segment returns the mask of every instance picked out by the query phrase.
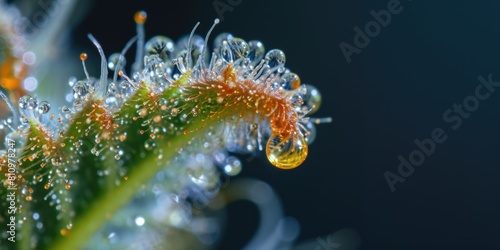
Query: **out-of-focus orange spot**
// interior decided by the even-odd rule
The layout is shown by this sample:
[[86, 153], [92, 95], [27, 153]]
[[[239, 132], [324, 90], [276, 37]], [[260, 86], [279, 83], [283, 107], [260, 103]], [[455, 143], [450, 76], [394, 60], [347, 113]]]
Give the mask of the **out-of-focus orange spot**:
[[135, 22], [139, 24], [141, 24], [145, 23], [147, 19], [147, 15], [146, 12], [142, 11], [139, 11], [135, 13], [134, 18]]
[[10, 91], [9, 95], [11, 100], [15, 103], [17, 103], [17, 100], [22, 96], [26, 94], [26, 92], [22, 85], [22, 82], [27, 75], [28, 69], [28, 65], [24, 64], [20, 59], [10, 56], [6, 57], [4, 61], [0, 62], [0, 86], [4, 89]]

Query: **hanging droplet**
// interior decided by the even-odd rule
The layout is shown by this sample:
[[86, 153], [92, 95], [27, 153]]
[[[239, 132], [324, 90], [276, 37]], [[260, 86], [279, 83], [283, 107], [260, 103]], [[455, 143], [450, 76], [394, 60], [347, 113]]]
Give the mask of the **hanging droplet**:
[[146, 42], [145, 47], [146, 55], [153, 55], [157, 54], [162, 60], [166, 61], [170, 59], [171, 59], [175, 49], [173, 40], [165, 36], [155, 36]]
[[[117, 66], [121, 56], [120, 53], [113, 53], [108, 59], [108, 68], [113, 71], [117, 70]], [[118, 69], [119, 71], [126, 63], [126, 61], [124, 57], [122, 57], [120, 64], [120, 69]]]
[[38, 109], [37, 109], [40, 114], [45, 114], [49, 112], [51, 106], [49, 102], [45, 101], [43, 101], [38, 105]]
[[233, 156], [228, 156], [225, 161], [225, 165], [223, 167], [225, 173], [230, 176], [234, 176], [238, 175], [241, 171], [242, 169], [242, 165], [239, 159]]
[[250, 53], [249, 51], [248, 57], [252, 62], [255, 65], [257, 65], [263, 58], [265, 54], [265, 48], [262, 42], [255, 40], [253, 40], [248, 42]]
[[26, 96], [21, 97], [19, 100], [18, 104], [20, 109], [22, 109], [26, 110], [28, 107], [28, 99], [29, 101], [32, 97], [28, 95], [24, 95]]
[[313, 86], [308, 84], [304, 84], [305, 88], [306, 88], [306, 92], [303, 96], [303, 99], [304, 103], [301, 108], [301, 110], [310, 110], [309, 114], [315, 113], [319, 108], [321, 104], [322, 100], [321, 95], [318, 89], [317, 89]]
[[284, 64], [285, 64], [286, 59], [285, 55], [283, 51], [277, 49], [273, 49], [273, 50], [268, 51], [266, 55], [265, 56], [265, 61], [266, 59], [268, 65], [271, 69], [275, 67], [278, 67], [278, 71], [279, 73], [283, 73], [285, 70]]
[[285, 141], [282, 140], [279, 135], [273, 134], [269, 139], [266, 146], [266, 154], [269, 161], [275, 166], [282, 169], [292, 169], [299, 166], [306, 158], [308, 154], [308, 147], [305, 138], [300, 135], [294, 136], [296, 137], [291, 137]]
[[293, 73], [289, 72], [291, 73], [285, 73], [281, 78], [280, 87], [286, 90], [294, 90], [299, 88], [301, 82], [299, 77], [297, 74]]

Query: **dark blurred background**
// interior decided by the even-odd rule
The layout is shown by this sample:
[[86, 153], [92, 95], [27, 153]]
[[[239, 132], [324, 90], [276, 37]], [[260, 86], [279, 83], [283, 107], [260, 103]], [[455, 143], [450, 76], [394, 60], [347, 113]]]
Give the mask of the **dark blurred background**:
[[[322, 92], [323, 104], [315, 117], [333, 117], [333, 123], [319, 125], [317, 139], [310, 148], [310, 155], [303, 165], [291, 171], [276, 169], [263, 157], [241, 157], [245, 167], [237, 178], [252, 177], [268, 182], [280, 196], [286, 215], [297, 219], [301, 229], [297, 242], [313, 241], [342, 229], [351, 228], [359, 234], [362, 249], [499, 249], [500, 217], [499, 212], [500, 164], [500, 88], [484, 100], [473, 103], [479, 75], [500, 81], [500, 3], [492, 0], [476, 1], [447, 1], [389, 0], [373, 1], [351, 0], [327, 1], [266, 1], [262, 0], [172, 1], [107, 0], [95, 1], [72, 35], [72, 43], [88, 51], [95, 51], [85, 35], [92, 33], [99, 41], [108, 55], [121, 50], [127, 41], [136, 34], [132, 16], [138, 9], [148, 12], [146, 27], [147, 38], [160, 34], [175, 39], [190, 32], [197, 21], [202, 22], [197, 32], [204, 35], [218, 15], [213, 2], [233, 4], [232, 9], [223, 13], [223, 20], [213, 33], [228, 32], [247, 40], [260, 39], [268, 49], [279, 48], [286, 53], [288, 68], [300, 75], [303, 82], [315, 85]], [[218, 245], [218, 249], [237, 249], [244, 246], [258, 226], [258, 212], [254, 206], [244, 202], [229, 205], [226, 229]], [[399, 155], [406, 159], [417, 147], [414, 141], [428, 139], [435, 128], [442, 128], [448, 139], [439, 145], [402, 183], [396, 183], [392, 192], [383, 174], [389, 171], [398, 175]], [[379, 12], [388, 8], [399, 14], [391, 14], [391, 20], [377, 32], [374, 25], [371, 31], [376, 33], [357, 53], [351, 54], [349, 64], [339, 46], [343, 42], [355, 46], [355, 27], [365, 30], [366, 25], [373, 25], [371, 11]], [[456, 104], [463, 104], [465, 99], [472, 110], [455, 131], [452, 127], [456, 122], [446, 122], [442, 115]], [[328, 249], [318, 243], [314, 249]], [[485, 87], [480, 93], [487, 94]]]

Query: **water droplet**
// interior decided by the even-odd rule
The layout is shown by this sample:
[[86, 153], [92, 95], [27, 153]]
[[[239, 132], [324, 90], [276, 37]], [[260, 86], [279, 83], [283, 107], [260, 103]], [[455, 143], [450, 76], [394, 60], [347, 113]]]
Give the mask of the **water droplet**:
[[226, 163], [223, 168], [225, 173], [231, 176], [235, 176], [239, 174], [240, 173], [242, 169], [242, 165], [239, 159], [233, 156], [229, 156], [226, 160]]
[[73, 87], [73, 95], [75, 99], [79, 99], [83, 97], [89, 93], [88, 90], [87, 83], [86, 85], [85, 81], [79, 81], [75, 83]]
[[49, 112], [51, 106], [49, 102], [45, 101], [42, 101], [38, 106], [38, 112], [41, 114], [45, 114]]
[[284, 65], [286, 60], [286, 59], [285, 55], [283, 51], [277, 49], [273, 49], [273, 50], [268, 51], [265, 56], [265, 60], [266, 60], [268, 65], [271, 69], [275, 67], [278, 67], [278, 72], [281, 73], [285, 71]]
[[152, 55], [157, 54], [162, 60], [166, 61], [172, 58], [173, 53], [175, 48], [173, 40], [165, 36], [156, 36], [148, 40], [145, 45], [146, 55]]
[[70, 111], [70, 110], [67, 106], [63, 106], [61, 109], [62, 113], [69, 113]]
[[293, 90], [298, 89], [301, 83], [299, 76], [297, 74], [293, 73], [289, 72], [291, 73], [285, 73], [281, 78], [280, 87], [286, 90]]
[[131, 88], [131, 84], [127, 81], [122, 81], [120, 84], [120, 88], [124, 90], [127, 90]]
[[251, 60], [254, 65], [257, 65], [263, 58], [265, 54], [265, 48], [262, 42], [255, 40], [253, 40], [248, 42], [249, 49], [250, 51], [247, 57]]
[[24, 95], [26, 96], [21, 97], [19, 100], [18, 104], [20, 109], [22, 109], [26, 110], [28, 107], [28, 99], [29, 101], [32, 97], [28, 95]]
[[[193, 66], [196, 61], [201, 54], [201, 52], [204, 46], [204, 40], [205, 39], [200, 36], [195, 34], [192, 38], [191, 43], [191, 61], [192, 65], [185, 65], [188, 66]], [[177, 46], [176, 51], [182, 51], [183, 50], [187, 52], [189, 36], [184, 36], [180, 38], [176, 44]], [[187, 54], [186, 52], [184, 59], [183, 57], [184, 63], [187, 63]], [[205, 50], [205, 58], [209, 57], [208, 56], [208, 50]], [[180, 54], [180, 52], [177, 57], [178, 58]]]
[[32, 110], [36, 109], [36, 108], [38, 105], [38, 101], [37, 99], [32, 97], [32, 98], [29, 99], [27, 103], [27, 105], [28, 109]]
[[300, 165], [306, 158], [308, 154], [308, 147], [305, 138], [300, 135], [290, 137], [285, 141], [282, 140], [279, 135], [273, 134], [269, 139], [266, 146], [266, 154], [269, 161], [275, 166], [282, 169], [292, 169]]
[[[108, 88], [108, 93], [113, 94], [115, 94], [117, 92], [117, 88], [115, 83], [114, 82], [110, 82], [112, 83], [109, 83]], [[113, 98], [117, 99], [116, 98], [116, 97], [113, 96]], [[109, 102], [113, 102], [115, 101], [111, 101]]]
[[290, 98], [291, 105], [295, 107], [298, 107], [304, 103], [303, 100], [302, 95], [298, 94], [293, 94]]
[[318, 89], [317, 89], [313, 86], [308, 84], [304, 84], [306, 89], [306, 93], [303, 96], [304, 105], [302, 105], [301, 109], [304, 110], [310, 110], [309, 114], [315, 113], [319, 108], [321, 104], [322, 100], [321, 95]]
[[250, 50], [249, 46], [246, 42], [246, 41], [240, 38], [234, 38], [228, 40], [228, 45], [231, 50], [233, 58], [233, 60], [236, 60], [240, 58], [244, 58], [248, 56], [250, 52]]

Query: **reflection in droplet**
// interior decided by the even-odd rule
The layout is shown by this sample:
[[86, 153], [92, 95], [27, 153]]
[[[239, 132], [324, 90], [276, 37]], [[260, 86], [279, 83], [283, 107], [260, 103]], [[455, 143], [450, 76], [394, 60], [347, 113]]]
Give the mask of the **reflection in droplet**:
[[286, 169], [292, 169], [300, 165], [306, 158], [308, 154], [308, 147], [305, 138], [300, 135], [293, 136], [283, 142], [279, 135], [273, 134], [269, 139], [266, 146], [266, 153], [269, 160], [273, 165], [279, 168]]

